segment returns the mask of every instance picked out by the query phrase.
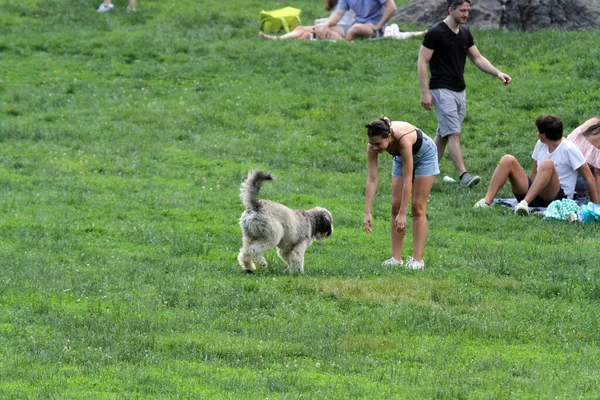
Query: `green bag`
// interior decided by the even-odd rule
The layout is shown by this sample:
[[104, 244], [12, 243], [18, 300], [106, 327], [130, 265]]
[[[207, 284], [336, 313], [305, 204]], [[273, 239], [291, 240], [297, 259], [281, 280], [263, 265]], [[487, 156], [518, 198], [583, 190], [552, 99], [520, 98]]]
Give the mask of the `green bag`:
[[260, 14], [260, 30], [266, 33], [275, 33], [281, 31], [283, 28], [287, 33], [295, 29], [297, 25], [301, 23], [300, 18], [301, 9], [290, 7], [283, 8], [271, 11], [262, 11]]

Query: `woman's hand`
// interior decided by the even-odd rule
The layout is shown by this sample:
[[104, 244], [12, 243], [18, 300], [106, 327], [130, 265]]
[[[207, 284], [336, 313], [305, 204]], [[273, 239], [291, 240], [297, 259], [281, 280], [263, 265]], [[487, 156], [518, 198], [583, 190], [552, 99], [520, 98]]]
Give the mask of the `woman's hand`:
[[406, 215], [404, 214], [398, 213], [395, 219], [395, 228], [398, 233], [402, 233], [405, 232], [406, 228]]
[[365, 214], [364, 220], [363, 222], [365, 229], [366, 233], [371, 233], [372, 231], [372, 218], [371, 214]]

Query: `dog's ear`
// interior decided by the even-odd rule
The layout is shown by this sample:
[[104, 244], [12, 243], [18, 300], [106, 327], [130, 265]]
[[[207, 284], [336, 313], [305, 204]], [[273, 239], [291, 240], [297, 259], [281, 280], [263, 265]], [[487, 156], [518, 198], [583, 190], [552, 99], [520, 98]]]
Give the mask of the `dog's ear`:
[[316, 215], [316, 228], [315, 226], [316, 233], [324, 234], [326, 238], [331, 235], [333, 226], [332, 225], [332, 219], [331, 215], [328, 211], [324, 210]]

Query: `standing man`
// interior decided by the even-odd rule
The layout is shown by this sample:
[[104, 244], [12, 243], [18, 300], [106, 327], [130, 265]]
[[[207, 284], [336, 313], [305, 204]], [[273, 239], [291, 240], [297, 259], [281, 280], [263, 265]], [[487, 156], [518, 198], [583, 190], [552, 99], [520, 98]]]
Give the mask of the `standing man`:
[[[315, 27], [315, 32], [318, 39], [337, 40], [344, 40], [351, 41], [355, 39], [366, 39], [383, 37], [386, 24], [396, 11], [396, 6], [394, 0], [340, 0], [337, 6], [337, 10], [332, 14], [326, 22]], [[355, 14], [355, 21], [351, 26], [338, 24], [344, 15], [348, 10], [352, 10]]]
[[[472, 0], [448, 0], [448, 16], [442, 21], [437, 23], [427, 31], [420, 49], [418, 59], [418, 75], [421, 92], [421, 105], [428, 110], [434, 107], [436, 112], [438, 123], [435, 140], [438, 151], [438, 160], [441, 160], [447, 145], [450, 157], [458, 173], [461, 186], [471, 187], [480, 182], [480, 177], [470, 175], [465, 168], [463, 155], [460, 144], [461, 126], [466, 113], [466, 97], [464, 75], [464, 68], [467, 56], [481, 70], [500, 79], [507, 86], [511, 81], [511, 77], [497, 69], [480, 53], [468, 28], [464, 25], [467, 21]], [[428, 65], [431, 75], [428, 86]]]

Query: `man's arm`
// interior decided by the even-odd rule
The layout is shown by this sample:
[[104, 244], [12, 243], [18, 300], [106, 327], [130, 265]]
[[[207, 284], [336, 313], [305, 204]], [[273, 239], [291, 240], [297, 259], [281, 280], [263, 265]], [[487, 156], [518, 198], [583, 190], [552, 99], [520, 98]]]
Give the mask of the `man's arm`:
[[511, 82], [512, 78], [508, 75], [502, 72], [492, 65], [479, 51], [475, 45], [474, 45], [469, 48], [467, 53], [470, 60], [481, 70], [493, 76], [497, 77], [502, 81], [504, 85], [508, 85]]
[[379, 31], [389, 20], [394, 14], [395, 13], [397, 8], [395, 4], [394, 0], [388, 0], [387, 2], [383, 4], [383, 6], [385, 10], [383, 15], [381, 19], [378, 24], [374, 26], [374, 31]]
[[425, 109], [430, 110], [432, 109], [432, 99], [428, 84], [428, 66], [431, 58], [433, 54], [433, 50], [427, 48], [421, 45], [418, 56], [417, 66], [418, 72], [418, 76], [421, 94], [421, 104]]
[[538, 167], [537, 162], [536, 160], [533, 160], [533, 164], [531, 172], [529, 176], [529, 178], [532, 182], [534, 181], [537, 174]]
[[347, 11], [338, 8], [329, 18], [325, 23], [326, 27], [331, 27], [337, 25], [345, 13]]

